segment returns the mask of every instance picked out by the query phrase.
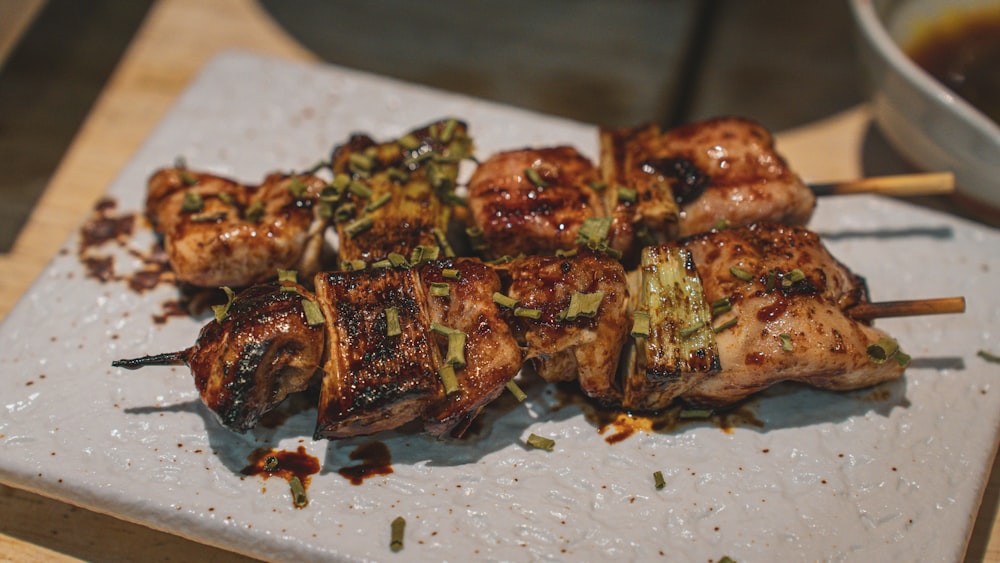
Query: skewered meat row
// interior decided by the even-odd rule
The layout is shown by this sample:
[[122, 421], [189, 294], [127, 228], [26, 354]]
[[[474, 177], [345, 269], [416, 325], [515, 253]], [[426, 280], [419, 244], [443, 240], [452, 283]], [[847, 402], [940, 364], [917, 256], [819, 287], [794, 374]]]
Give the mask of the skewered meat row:
[[[204, 401], [230, 429], [245, 430], [286, 394], [319, 384], [320, 390], [316, 436], [334, 439], [383, 431], [420, 418], [431, 435], [460, 435], [483, 407], [498, 396], [527, 360], [545, 381], [578, 380], [584, 392], [603, 403], [635, 411], [662, 410], [678, 399], [696, 404], [728, 405], [781, 380], [795, 380], [830, 389], [855, 389], [899, 377], [907, 361], [884, 333], [850, 316], [851, 308], [868, 301], [862, 281], [829, 255], [815, 235], [796, 227], [764, 225], [720, 231], [644, 249], [642, 268], [630, 281], [619, 261], [585, 247], [561, 256], [528, 256], [494, 267], [470, 257], [433, 260], [406, 266], [320, 273], [315, 278], [315, 295], [299, 284], [281, 280], [239, 293], [222, 319], [208, 323], [193, 347], [180, 352], [116, 362], [120, 367], [166, 364], [189, 364]], [[884, 353], [871, 357], [871, 346], [881, 346]]]

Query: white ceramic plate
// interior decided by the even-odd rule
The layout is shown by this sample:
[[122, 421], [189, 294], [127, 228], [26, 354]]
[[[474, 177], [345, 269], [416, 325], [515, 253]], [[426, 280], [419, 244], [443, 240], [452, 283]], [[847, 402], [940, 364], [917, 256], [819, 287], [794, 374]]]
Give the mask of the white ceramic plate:
[[[312, 442], [313, 409], [295, 414], [277, 428], [240, 436], [222, 429], [204, 409], [185, 368], [154, 368], [128, 373], [109, 366], [114, 359], [190, 346], [202, 321], [176, 317], [163, 324], [152, 320], [176, 294], [169, 286], [138, 295], [119, 282], [100, 283], [86, 277], [72, 238], [2, 325], [0, 364], [0, 481], [258, 558], [389, 560], [390, 520], [406, 517], [406, 560], [638, 559], [772, 561], [833, 560], [958, 560], [963, 552], [997, 442], [1000, 392], [995, 385], [1000, 368], [976, 356], [979, 349], [999, 349], [994, 327], [1000, 326], [1000, 298], [995, 288], [1000, 242], [997, 232], [894, 201], [869, 196], [823, 200], [813, 225], [842, 260], [868, 278], [875, 300], [964, 295], [971, 305], [964, 315], [882, 321], [915, 359], [902, 380], [873, 390], [836, 395], [795, 386], [778, 387], [745, 407], [761, 424], [740, 424], [726, 432], [713, 423], [691, 424], [660, 432], [641, 432], [613, 445], [576, 406], [563, 406], [552, 388], [528, 383], [529, 401], [519, 405], [506, 399], [488, 410], [478, 435], [460, 443], [438, 442], [404, 431], [376, 437], [391, 451], [393, 472], [354, 485], [337, 472], [366, 440]], [[596, 157], [595, 128], [336, 68], [299, 65], [230, 52], [208, 66], [108, 190], [122, 214], [141, 210], [145, 179], [153, 170], [183, 155], [190, 165], [254, 182], [270, 171], [308, 168], [354, 130], [385, 139], [444, 115], [467, 119], [481, 154], [528, 145], [570, 143]], [[295, 451], [300, 445], [323, 464], [309, 487], [309, 507], [294, 509], [285, 482], [240, 475], [255, 447]], [[114, 255], [117, 273], [128, 273], [140, 265], [126, 250], [111, 244], [97, 250]], [[529, 450], [519, 444], [531, 432], [556, 439], [555, 451]], [[146, 251], [154, 239], [140, 228], [127, 246]], [[659, 469], [665, 475], [666, 487], [656, 491], [651, 474]]]

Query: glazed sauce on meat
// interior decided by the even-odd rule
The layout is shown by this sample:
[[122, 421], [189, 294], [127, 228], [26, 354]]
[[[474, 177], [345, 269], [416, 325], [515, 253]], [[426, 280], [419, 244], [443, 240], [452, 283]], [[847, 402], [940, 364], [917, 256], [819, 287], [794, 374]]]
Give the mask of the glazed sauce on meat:
[[906, 50], [909, 56], [921, 67], [945, 85], [996, 122], [1000, 124], [1000, 8], [984, 8], [979, 10], [949, 15], [919, 35]]
[[349, 454], [350, 460], [361, 461], [358, 465], [347, 466], [338, 469], [338, 473], [349, 480], [354, 485], [361, 485], [365, 479], [378, 475], [387, 475], [393, 473], [391, 465], [391, 455], [387, 446], [383, 442], [373, 441], [358, 447]]

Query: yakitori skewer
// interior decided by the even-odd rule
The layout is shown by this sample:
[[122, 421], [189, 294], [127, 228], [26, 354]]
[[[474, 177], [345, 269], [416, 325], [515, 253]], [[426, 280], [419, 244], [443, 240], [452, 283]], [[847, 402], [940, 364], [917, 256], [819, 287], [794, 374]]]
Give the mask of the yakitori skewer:
[[859, 320], [871, 320], [879, 318], [901, 317], [931, 315], [961, 313], [965, 311], [965, 297], [946, 297], [944, 298], [934, 298], [865, 303], [861, 303], [848, 310], [848, 314], [852, 317]]
[[922, 173], [876, 176], [840, 182], [826, 183], [809, 183], [808, 186], [816, 196], [842, 195], [868, 193], [903, 197], [950, 194], [955, 191], [954, 175], [950, 172], [929, 172]]

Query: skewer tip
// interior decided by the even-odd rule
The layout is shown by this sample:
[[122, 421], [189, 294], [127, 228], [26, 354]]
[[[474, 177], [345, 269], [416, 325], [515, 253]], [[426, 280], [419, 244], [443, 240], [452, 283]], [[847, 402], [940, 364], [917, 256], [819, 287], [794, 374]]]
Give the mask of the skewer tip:
[[187, 351], [183, 351], [171, 352], [145, 356], [136, 358], [122, 359], [112, 361], [112, 367], [117, 367], [131, 370], [135, 370], [146, 366], [157, 365], [182, 365], [186, 363]]

